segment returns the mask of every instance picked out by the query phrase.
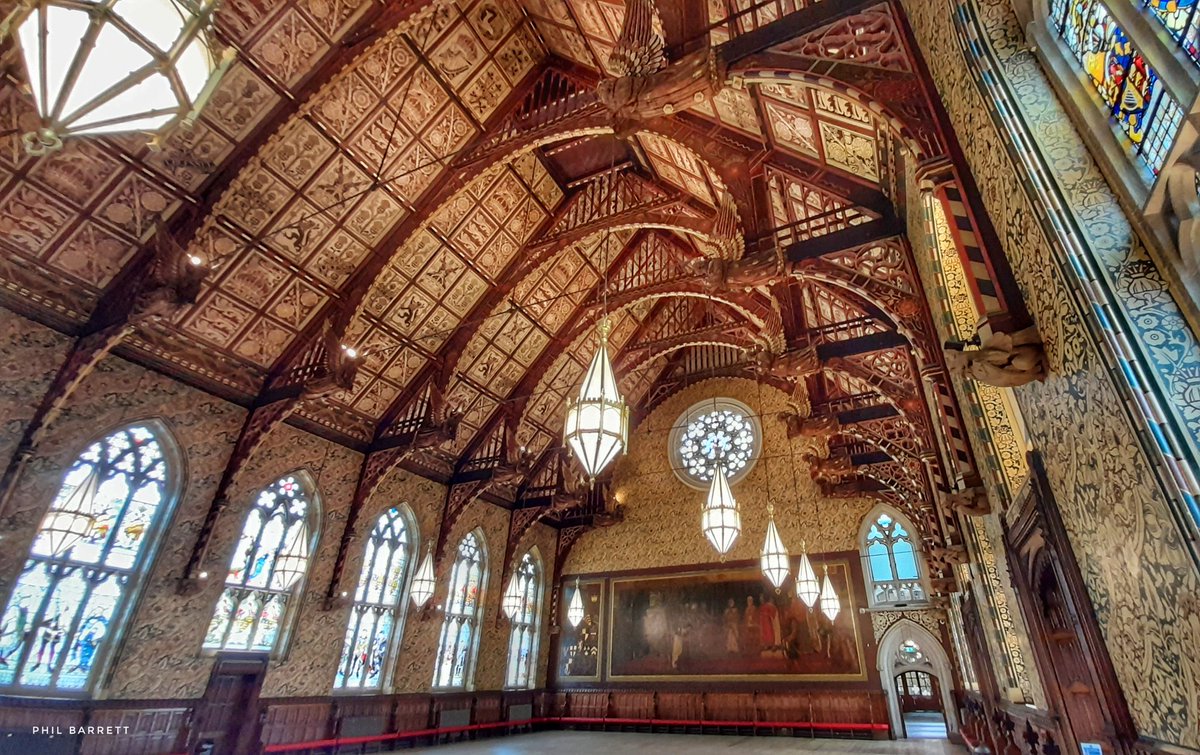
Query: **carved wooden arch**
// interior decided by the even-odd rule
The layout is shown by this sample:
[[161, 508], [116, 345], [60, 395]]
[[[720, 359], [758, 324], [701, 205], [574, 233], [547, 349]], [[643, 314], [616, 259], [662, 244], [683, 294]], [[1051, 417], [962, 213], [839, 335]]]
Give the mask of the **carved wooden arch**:
[[699, 338], [671, 344], [657, 350], [646, 350], [641, 354], [632, 357], [629, 361], [622, 364], [622, 373], [634, 372], [642, 368], [650, 362], [686, 348], [708, 346], [726, 348], [745, 352], [753, 349], [756, 345], [749, 339], [729, 336], [727, 337], [717, 337]]
[[[878, 294], [878, 288], [869, 283], [865, 287], [856, 280], [867, 277], [840, 265], [826, 265], [815, 262], [801, 267], [792, 275], [801, 280], [810, 280], [826, 284], [848, 293], [879, 310], [887, 319], [895, 331], [907, 339], [917, 361], [919, 369], [930, 365], [935, 353], [927, 353], [932, 349], [921, 316], [919, 294], [910, 294], [897, 288], [895, 295], [890, 302]], [[917, 307], [911, 315], [906, 315], [899, 310], [905, 298], [913, 301]]]
[[851, 99], [864, 107], [876, 117], [878, 123], [885, 125], [889, 132], [904, 144], [917, 161], [933, 157], [902, 118], [885, 103], [857, 87], [843, 81], [801, 70], [767, 66], [750, 59], [741, 66], [734, 64], [728, 74], [730, 83], [735, 86], [742, 86], [746, 84], [783, 83], [800, 83], [833, 94]]
[[[664, 283], [659, 286], [645, 286], [625, 292], [619, 291], [609, 296], [609, 314], [616, 313], [646, 301], [674, 297], [692, 297], [724, 304], [745, 318], [764, 338], [771, 348], [782, 352], [786, 347], [782, 317], [776, 306], [767, 305], [755, 296], [747, 295], [743, 292], [729, 292], [715, 293], [710, 291], [698, 280], [684, 280]], [[599, 307], [592, 306], [567, 336], [571, 338], [589, 328], [603, 313]]]

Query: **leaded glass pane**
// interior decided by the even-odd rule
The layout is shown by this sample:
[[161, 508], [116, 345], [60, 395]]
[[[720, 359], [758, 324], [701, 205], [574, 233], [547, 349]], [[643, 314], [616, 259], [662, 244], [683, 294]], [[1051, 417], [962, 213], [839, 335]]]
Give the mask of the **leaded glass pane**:
[[510, 687], [529, 687], [535, 640], [538, 630], [538, 604], [541, 591], [541, 579], [539, 565], [532, 553], [526, 552], [512, 577], [516, 580], [521, 599], [521, 603], [511, 620], [508, 664], [505, 684]]
[[863, 545], [869, 567], [871, 596], [873, 604], [904, 603], [926, 600], [926, 596], [920, 580], [920, 569], [914, 544], [904, 524], [886, 513], [880, 513], [868, 528]]
[[[121, 429], [87, 447], [67, 472], [50, 511], [78, 506], [89, 515], [86, 534], [57, 555], [51, 551], [53, 518], [44, 519], [30, 549], [27, 560], [0, 619], [0, 688], [55, 690], [70, 694], [86, 692], [95, 682], [94, 672], [111, 648], [113, 631], [136, 588], [147, 554], [146, 542], [161, 528], [165, 513], [166, 464], [159, 441], [149, 427], [134, 425]], [[89, 500], [72, 500], [77, 491], [80, 497], [93, 492]]]
[[745, 468], [756, 453], [758, 441], [754, 426], [750, 418], [737, 409], [719, 408], [695, 417], [689, 421], [679, 441], [678, 451], [684, 467], [684, 473], [698, 482], [711, 482], [718, 465], [723, 466], [727, 475], [732, 478]]
[[301, 582], [301, 573], [289, 571], [298, 556], [305, 570], [311, 533], [308, 523], [312, 495], [296, 475], [286, 475], [260, 491], [246, 518], [225, 579], [226, 589], [218, 602], [204, 642], [204, 648], [239, 650], [275, 650], [291, 595]]
[[466, 686], [468, 670], [476, 650], [476, 629], [479, 619], [479, 600], [483, 576], [486, 572], [481, 546], [475, 534], [471, 532], [460, 542], [454, 564], [451, 571], [445, 618], [439, 640], [439, 648], [436, 658], [434, 681], [435, 687], [461, 688]]
[[335, 688], [377, 689], [382, 686], [386, 669], [389, 664], [393, 630], [406, 583], [411, 545], [401, 512], [393, 507], [378, 518], [366, 545], [362, 567], [335, 681]]

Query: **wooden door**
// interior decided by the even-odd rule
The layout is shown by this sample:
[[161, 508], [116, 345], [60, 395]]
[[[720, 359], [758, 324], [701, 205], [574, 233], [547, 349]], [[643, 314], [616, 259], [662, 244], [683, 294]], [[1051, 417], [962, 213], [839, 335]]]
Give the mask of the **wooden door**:
[[195, 755], [248, 755], [257, 752], [259, 730], [258, 699], [267, 667], [267, 656], [263, 654], [219, 654], [203, 697], [197, 706], [192, 722], [189, 752]]

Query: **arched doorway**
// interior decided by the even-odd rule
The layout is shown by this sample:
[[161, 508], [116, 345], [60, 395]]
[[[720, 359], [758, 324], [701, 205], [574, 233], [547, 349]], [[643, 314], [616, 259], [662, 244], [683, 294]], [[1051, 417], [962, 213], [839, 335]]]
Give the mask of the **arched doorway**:
[[953, 681], [949, 659], [939, 640], [925, 628], [908, 619], [902, 619], [889, 628], [879, 643], [878, 666], [882, 683], [887, 695], [890, 722], [896, 738], [941, 738], [958, 731], [958, 722], [952, 695]]

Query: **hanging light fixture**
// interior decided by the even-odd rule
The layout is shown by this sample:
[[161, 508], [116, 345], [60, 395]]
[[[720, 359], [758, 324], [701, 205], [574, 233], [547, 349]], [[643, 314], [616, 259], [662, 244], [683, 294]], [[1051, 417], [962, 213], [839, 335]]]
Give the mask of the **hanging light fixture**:
[[22, 0], [0, 25], [0, 38], [13, 31], [20, 45], [41, 126], [23, 137], [27, 152], [36, 156], [61, 148], [63, 138], [78, 135], [136, 131], [161, 132], [177, 123], [191, 126], [235, 56], [232, 47], [218, 55], [212, 33], [212, 17], [219, 0]]
[[834, 621], [840, 611], [840, 603], [828, 574], [828, 566], [824, 567], [824, 576], [820, 594], [821, 607], [822, 612], [828, 617], [830, 621]]
[[90, 534], [96, 522], [96, 518], [93, 513], [95, 497], [98, 487], [98, 477], [93, 466], [87, 476], [72, 492], [66, 501], [60, 506], [51, 508], [45, 516], [39, 528], [39, 534], [46, 538], [46, 544], [51, 556], [57, 558], [65, 556], [67, 552]]
[[737, 503], [730, 488], [723, 464], [718, 464], [715, 469], [714, 475], [702, 514], [702, 530], [709, 541], [723, 558], [732, 547], [740, 533], [741, 527], [740, 514]]
[[579, 579], [577, 577], [575, 585], [574, 593], [569, 604], [567, 612], [567, 619], [573, 627], [577, 628], [584, 618], [585, 612], [580, 589]]
[[425, 605], [433, 595], [436, 583], [434, 575], [432, 555], [432, 547], [430, 545], [415, 575], [410, 590], [410, 596], [415, 606], [419, 608]]
[[767, 508], [769, 519], [764, 544], [761, 552], [760, 561], [763, 573], [776, 589], [777, 592], [789, 576], [790, 569], [789, 562], [789, 554], [780, 537], [773, 516], [773, 505], [769, 504]]
[[803, 540], [801, 546], [801, 557], [796, 577], [796, 589], [797, 597], [810, 609], [814, 606], [820, 594], [820, 584], [816, 576], [807, 553]]
[[577, 398], [569, 402], [563, 436], [581, 463], [589, 478], [594, 479], [627, 446], [629, 413], [627, 405], [619, 392], [607, 347], [607, 339], [610, 328], [608, 320], [604, 317], [598, 325], [599, 343]]
[[302, 577], [306, 569], [308, 558], [308, 551], [305, 528], [302, 526], [295, 528], [292, 542], [280, 551], [275, 561], [272, 579], [275, 589], [288, 590]]
[[501, 607], [503, 612], [510, 620], [516, 617], [522, 606], [522, 592], [521, 587], [518, 583], [518, 574], [514, 570], [501, 601]]

